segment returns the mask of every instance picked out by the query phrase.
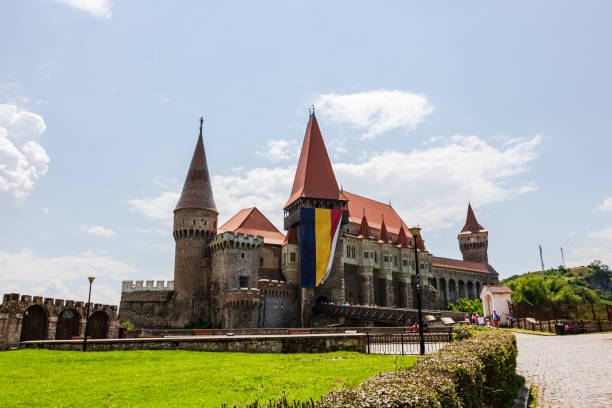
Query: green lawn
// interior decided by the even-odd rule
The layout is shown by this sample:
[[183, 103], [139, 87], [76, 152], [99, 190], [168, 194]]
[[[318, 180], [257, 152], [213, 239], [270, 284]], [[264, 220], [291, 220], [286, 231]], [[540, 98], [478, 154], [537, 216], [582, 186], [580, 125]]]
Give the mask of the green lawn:
[[[261, 354], [170, 351], [74, 352], [40, 350], [20, 350], [0, 353], [0, 407], [43, 407], [50, 406], [73, 407], [129, 406], [188, 407], [218, 407], [223, 403], [234, 404], [251, 402], [257, 398], [264, 400], [281, 396], [284, 391], [289, 399], [316, 399], [334, 387], [355, 385], [374, 374], [395, 369], [396, 356], [370, 355], [352, 352], [341, 352], [318, 354]], [[398, 366], [411, 366], [416, 360], [415, 356], [399, 356]]]

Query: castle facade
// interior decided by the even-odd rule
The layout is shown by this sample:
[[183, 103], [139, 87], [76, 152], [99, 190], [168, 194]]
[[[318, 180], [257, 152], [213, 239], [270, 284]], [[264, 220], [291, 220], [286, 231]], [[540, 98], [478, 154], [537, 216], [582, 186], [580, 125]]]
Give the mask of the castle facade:
[[[416, 273], [414, 249], [416, 245], [422, 286], [422, 300], [424, 309], [440, 309], [459, 298], [475, 299], [484, 284], [498, 284], [498, 274], [487, 262], [488, 232], [478, 223], [470, 204], [468, 208], [466, 223], [458, 237], [463, 260], [435, 257], [426, 249], [423, 237], [410, 237], [408, 227], [391, 205], [339, 189], [314, 112], [309, 118], [291, 193], [283, 209], [285, 234], [281, 232], [256, 208], [243, 209], [222, 225], [218, 225], [218, 213], [215, 203], [206, 159], [201, 126], [196, 146], [181, 195], [174, 212], [175, 267], [173, 281], [123, 281], [119, 317], [121, 321], [129, 320], [138, 328], [182, 327], [192, 325], [230, 328], [285, 327], [307, 327], [324, 323], [312, 311], [318, 302], [349, 303], [404, 308], [416, 307]], [[320, 208], [343, 210], [338, 241], [332, 256], [331, 271], [323, 284], [313, 288], [300, 287], [300, 212], [301, 208]]]

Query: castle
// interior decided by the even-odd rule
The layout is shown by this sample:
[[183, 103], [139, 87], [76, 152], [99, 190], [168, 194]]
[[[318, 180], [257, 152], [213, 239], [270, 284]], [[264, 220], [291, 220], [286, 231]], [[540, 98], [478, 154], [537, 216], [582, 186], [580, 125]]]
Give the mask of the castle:
[[[176, 243], [174, 281], [135, 281], [123, 281], [119, 317], [121, 321], [129, 320], [138, 328], [183, 327], [187, 324], [225, 328], [292, 327], [306, 327], [323, 324], [313, 313], [314, 306], [319, 302], [348, 303], [404, 308], [411, 308], [416, 306], [415, 244], [417, 249], [422, 288], [422, 300], [424, 309], [440, 309], [459, 298], [476, 299], [484, 284], [498, 284], [498, 274], [487, 262], [488, 232], [478, 222], [469, 204], [466, 222], [458, 237], [463, 260], [434, 257], [427, 249], [421, 236], [411, 237], [407, 226], [391, 205], [345, 191], [338, 186], [316, 117], [312, 112], [308, 122], [291, 193], [283, 209], [285, 234], [281, 233], [257, 208], [243, 209], [220, 227], [207, 164], [202, 133], [202, 121], [198, 139], [180, 198], [174, 211], [173, 237]], [[332, 255], [331, 271], [324, 283], [314, 288], [302, 287], [300, 283], [300, 212], [301, 208], [337, 209], [343, 212], [337, 244]]]

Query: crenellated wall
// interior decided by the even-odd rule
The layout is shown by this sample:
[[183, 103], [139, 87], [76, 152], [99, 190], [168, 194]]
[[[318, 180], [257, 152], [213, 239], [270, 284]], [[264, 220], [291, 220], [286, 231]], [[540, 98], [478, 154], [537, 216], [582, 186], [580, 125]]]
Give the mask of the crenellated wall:
[[282, 281], [264, 279], [260, 279], [258, 283], [258, 288], [263, 297], [264, 303], [264, 311], [262, 327], [277, 328], [284, 328], [299, 327], [298, 291], [297, 285]]
[[[86, 322], [87, 302], [49, 298], [12, 293], [3, 295], [3, 299], [0, 308], [0, 350], [17, 346], [21, 338], [36, 337], [34, 339], [55, 340], [59, 326], [62, 335], [66, 334], [71, 337], [84, 337]], [[98, 337], [103, 336], [109, 338], [117, 337], [119, 324], [117, 320], [117, 305], [91, 304], [89, 310], [91, 335]], [[93, 327], [99, 323], [101, 327]], [[65, 325], [69, 320], [70, 326]]]
[[160, 280], [156, 282], [152, 280], [144, 281], [136, 281], [124, 280], [122, 283], [122, 290], [119, 314], [119, 319], [122, 323], [128, 321], [138, 328], [159, 328], [174, 327], [174, 320], [178, 311], [174, 310], [174, 281], [169, 281], [165, 282]]
[[224, 316], [225, 327], [230, 328], [255, 328], [259, 327], [263, 318], [263, 311], [264, 299], [259, 289], [255, 288], [243, 288], [230, 290], [225, 293]]

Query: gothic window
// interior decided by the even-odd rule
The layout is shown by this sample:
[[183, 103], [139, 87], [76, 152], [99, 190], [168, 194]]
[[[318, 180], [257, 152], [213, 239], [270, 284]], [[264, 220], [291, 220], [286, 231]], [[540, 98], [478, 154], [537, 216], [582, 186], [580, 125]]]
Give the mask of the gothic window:
[[295, 252], [291, 252], [290, 255], [290, 262], [295, 262], [296, 260], [296, 256]]
[[349, 258], [350, 258], [350, 248], [348, 245], [346, 248], [346, 257]]
[[240, 276], [239, 280], [239, 284], [241, 288], [248, 288], [249, 282], [249, 277], [247, 276]]
[[369, 253], [368, 252], [364, 252], [364, 258], [367, 259], [368, 259], [369, 255]]
[[388, 256], [384, 256], [383, 258], [384, 262], [389, 262], [389, 260]]
[[263, 266], [264, 262], [264, 258], [262, 257], [260, 257], [260, 266]]
[[351, 251], [352, 253], [352, 258], [355, 258], [355, 246], [353, 246]]
[[405, 259], [402, 260], [402, 265], [405, 266], [409, 265], [408, 264], [408, 261]]

